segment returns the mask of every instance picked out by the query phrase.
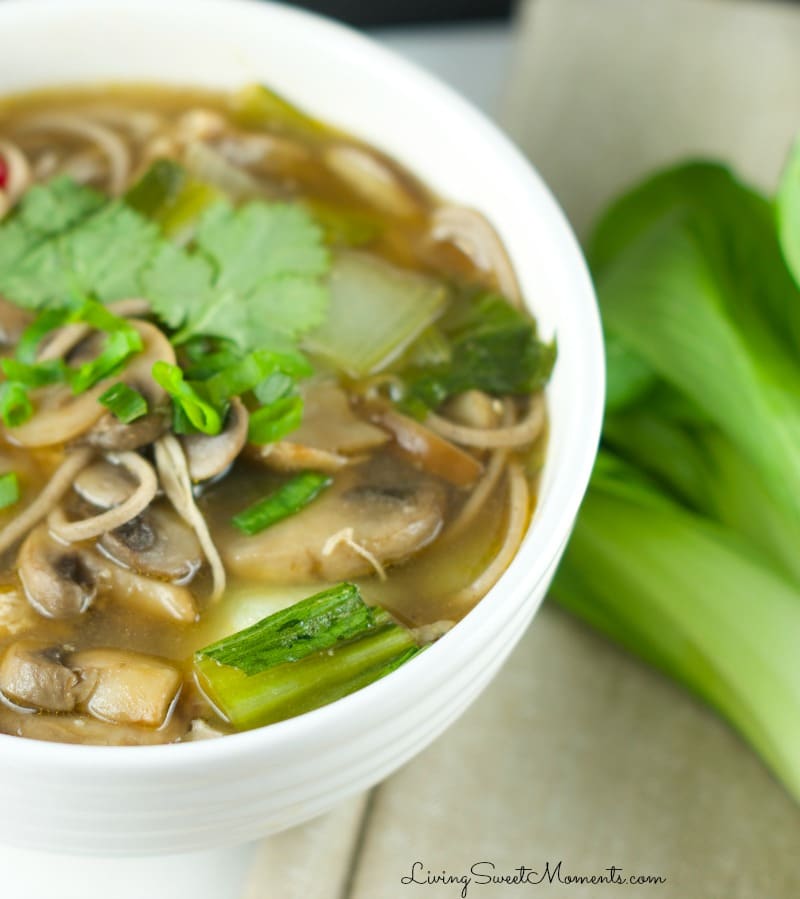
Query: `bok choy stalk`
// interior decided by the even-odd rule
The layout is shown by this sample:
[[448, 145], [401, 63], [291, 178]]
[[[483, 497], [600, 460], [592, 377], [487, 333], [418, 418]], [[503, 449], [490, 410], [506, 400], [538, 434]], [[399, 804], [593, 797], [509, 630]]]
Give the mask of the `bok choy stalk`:
[[600, 299], [606, 338], [609, 388], [601, 453], [570, 544], [554, 584], [554, 595], [561, 603], [713, 704], [736, 726], [795, 795], [800, 799], [800, 551], [800, 161], [800, 148], [795, 150], [774, 203], [746, 186], [721, 164], [691, 163], [658, 174], [617, 201], [599, 222], [587, 252]]
[[319, 707], [351, 693], [391, 672], [420, 651], [411, 632], [399, 624], [383, 609], [365, 604], [356, 585], [343, 583], [305, 599], [195, 653], [194, 666], [199, 684], [208, 697], [237, 729], [248, 729], [288, 718]]

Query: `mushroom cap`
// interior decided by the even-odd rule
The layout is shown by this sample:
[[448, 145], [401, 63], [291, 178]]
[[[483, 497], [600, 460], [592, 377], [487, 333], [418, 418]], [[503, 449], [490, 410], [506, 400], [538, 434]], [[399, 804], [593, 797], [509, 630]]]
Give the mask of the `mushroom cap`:
[[192, 579], [202, 565], [202, 553], [200, 545], [193, 531], [167, 503], [156, 502], [148, 507], [144, 512], [117, 528], [104, 534], [100, 539], [99, 544], [105, 555], [115, 562], [140, 574], [175, 582], [185, 583]]
[[39, 710], [55, 712], [67, 712], [74, 709], [79, 698], [79, 677], [62, 663], [59, 649], [41, 640], [20, 640], [8, 648], [0, 664], [0, 691], [14, 703]]
[[36, 611], [48, 618], [66, 618], [81, 614], [90, 606], [97, 593], [97, 579], [94, 567], [88, 554], [74, 546], [66, 545], [56, 540], [50, 533], [46, 525], [40, 524], [30, 532], [20, 549], [17, 561], [18, 574], [27, 599]]
[[[404, 560], [420, 550], [435, 538], [443, 524], [446, 502], [445, 489], [435, 480], [416, 473], [399, 462], [392, 469], [383, 472], [378, 465], [365, 465], [339, 472], [332, 487], [305, 509], [254, 536], [245, 536], [231, 528], [219, 534], [219, 546], [229, 571], [237, 576], [259, 582], [280, 583], [307, 583], [315, 580], [336, 581], [372, 574], [375, 568], [368, 556], [384, 566]], [[347, 530], [348, 540], [331, 540]], [[358, 552], [352, 547], [355, 542], [364, 552]]]

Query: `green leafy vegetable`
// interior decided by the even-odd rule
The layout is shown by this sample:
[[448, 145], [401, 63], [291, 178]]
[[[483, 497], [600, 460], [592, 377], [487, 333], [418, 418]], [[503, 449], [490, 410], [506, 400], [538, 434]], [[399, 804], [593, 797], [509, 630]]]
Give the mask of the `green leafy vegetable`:
[[188, 236], [189, 229], [193, 227], [203, 212], [211, 205], [222, 198], [219, 192], [212, 186], [190, 178], [185, 168], [172, 160], [162, 159], [155, 161], [139, 180], [129, 189], [124, 198], [127, 205], [144, 216], [157, 222], [165, 236], [181, 239]]
[[800, 799], [800, 678], [795, 648], [800, 635], [800, 293], [791, 272], [800, 207], [795, 155], [782, 181], [777, 221], [772, 203], [738, 181], [724, 166], [693, 162], [656, 175], [618, 200], [600, 220], [589, 248], [606, 333], [609, 390], [602, 450], [572, 539], [553, 586], [556, 599], [714, 704], [745, 736]]
[[555, 359], [555, 345], [542, 342], [537, 336], [535, 323], [497, 294], [487, 293], [475, 298], [467, 298], [455, 306], [439, 324], [440, 332], [450, 341], [450, 359], [412, 367], [402, 372], [409, 385], [404, 407], [414, 413], [437, 407], [450, 396], [471, 389], [478, 389], [497, 395], [525, 395], [543, 387], [549, 378]]
[[313, 118], [291, 103], [278, 93], [262, 85], [251, 84], [233, 94], [231, 101], [231, 111], [236, 121], [245, 127], [268, 128], [308, 138], [328, 137], [332, 132], [327, 126]]
[[15, 472], [10, 472], [0, 476], [0, 509], [5, 509], [13, 505], [18, 502], [20, 496], [18, 479]]
[[314, 472], [304, 472], [294, 476], [271, 494], [234, 516], [232, 522], [239, 530], [248, 535], [255, 534], [291, 515], [295, 514], [304, 508], [315, 499], [332, 483], [332, 479], [327, 475]]
[[118, 420], [125, 424], [130, 423], [147, 414], [148, 408], [147, 400], [141, 393], [122, 382], [118, 382], [102, 393], [98, 400], [103, 405], [110, 410]]
[[800, 137], [794, 144], [780, 183], [776, 206], [779, 238], [784, 257], [796, 283], [800, 286]]
[[250, 728], [291, 717], [321, 706], [355, 691], [394, 670], [420, 651], [410, 631], [399, 625], [383, 609], [366, 605], [354, 585], [344, 583], [310, 597], [196, 653], [193, 661], [200, 686], [237, 729]]
[[680, 680], [723, 712], [746, 736], [793, 792], [800, 797], [800, 771], [796, 750], [800, 742], [800, 668], [797, 664], [797, 642], [800, 635], [800, 590], [797, 583], [783, 577], [747, 542], [709, 519], [689, 512], [622, 466], [611, 467], [601, 458], [554, 588], [559, 601], [638, 654]]
[[379, 259], [355, 252], [341, 252], [335, 259], [330, 278], [330, 310], [325, 323], [306, 337], [304, 344], [311, 353], [322, 358], [341, 371], [360, 377], [382, 369], [401, 354], [442, 312], [448, 300], [448, 290], [441, 282], [391, 265]]

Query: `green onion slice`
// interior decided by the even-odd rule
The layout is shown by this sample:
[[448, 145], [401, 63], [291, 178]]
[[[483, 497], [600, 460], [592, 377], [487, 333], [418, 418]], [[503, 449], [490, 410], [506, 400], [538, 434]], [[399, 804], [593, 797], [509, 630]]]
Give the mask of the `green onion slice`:
[[24, 385], [14, 381], [7, 381], [0, 384], [0, 415], [6, 427], [16, 427], [27, 421], [33, 415], [33, 407]]
[[19, 486], [16, 472], [10, 472], [0, 476], [0, 509], [4, 509], [15, 504], [19, 499]]
[[106, 390], [99, 398], [99, 402], [111, 411], [114, 416], [124, 424], [128, 424], [145, 415], [149, 409], [146, 399], [141, 393], [122, 382], [118, 382]]
[[[203, 384], [185, 382], [183, 373], [179, 366], [158, 360], [152, 367], [152, 377], [167, 393], [172, 398], [176, 413], [176, 422], [187, 422], [196, 430], [209, 435], [214, 435], [221, 432], [223, 424], [223, 416], [214, 405], [201, 395]], [[183, 432], [186, 428], [176, 427], [179, 432]]]
[[234, 526], [247, 535], [253, 535], [282, 520], [302, 510], [316, 498], [332, 483], [332, 477], [316, 472], [303, 472], [293, 477], [270, 495], [239, 513], [231, 519]]
[[299, 396], [291, 396], [278, 399], [269, 405], [261, 408], [250, 414], [248, 433], [249, 442], [259, 445], [267, 444], [281, 439], [300, 425], [303, 413], [303, 399]]

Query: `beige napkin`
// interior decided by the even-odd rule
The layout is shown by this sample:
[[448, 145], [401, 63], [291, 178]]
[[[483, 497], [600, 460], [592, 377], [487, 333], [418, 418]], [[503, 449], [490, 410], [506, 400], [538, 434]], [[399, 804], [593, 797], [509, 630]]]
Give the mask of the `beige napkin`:
[[530, 0], [523, 6], [512, 81], [501, 114], [501, 123], [528, 153], [558, 198], [579, 233], [583, 233], [612, 195], [652, 168], [689, 155], [706, 155], [730, 160], [745, 176], [772, 190], [793, 137], [800, 129], [800, 10], [796, 3], [764, 0]]
[[[404, 885], [414, 862], [422, 863], [416, 879], [442, 874], [462, 877], [473, 863], [491, 862], [497, 874], [510, 874], [522, 864], [540, 873], [562, 861], [561, 875], [603, 875], [612, 864], [629, 874], [665, 876], [661, 885], [481, 885], [475, 877], [466, 894], [477, 899], [531, 896], [572, 899], [795, 899], [800, 895], [800, 810], [729, 727], [678, 688], [620, 652], [556, 609], [545, 607], [495, 682], [456, 726], [419, 757], [376, 790], [312, 824], [281, 835], [262, 846], [246, 899], [435, 899], [459, 896], [464, 884]], [[800, 125], [800, 7], [738, 0], [533, 0], [524, 8], [503, 120], [548, 181], [581, 232], [611, 195], [649, 168], [692, 152], [724, 157], [765, 186], [773, 185], [792, 135]]]

